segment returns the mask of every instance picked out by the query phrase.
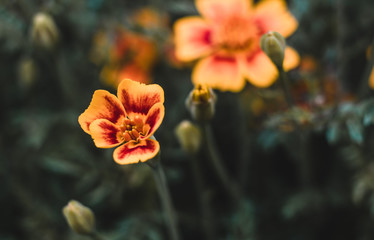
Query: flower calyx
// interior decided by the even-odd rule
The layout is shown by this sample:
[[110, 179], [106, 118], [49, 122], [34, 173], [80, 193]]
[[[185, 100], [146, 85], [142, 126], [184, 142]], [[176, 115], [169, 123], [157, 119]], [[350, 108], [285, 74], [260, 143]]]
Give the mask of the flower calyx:
[[284, 37], [279, 33], [274, 31], [270, 31], [266, 33], [261, 37], [260, 44], [261, 48], [263, 51], [271, 60], [276, 66], [279, 69], [283, 68], [283, 62], [284, 60], [286, 43]]
[[188, 153], [195, 154], [198, 152], [202, 144], [202, 134], [200, 128], [191, 122], [187, 120], [184, 120], [178, 124], [175, 129], [175, 134], [183, 150]]
[[200, 84], [195, 86], [195, 87], [190, 93], [186, 100], [186, 106], [187, 108], [190, 112], [193, 119], [198, 122], [205, 122], [209, 121], [213, 118], [215, 111], [216, 96], [211, 88], [208, 87]]
[[71, 200], [63, 209], [63, 213], [71, 229], [77, 233], [83, 235], [90, 235], [94, 233], [95, 231], [95, 217], [93, 212], [87, 207], [83, 205], [79, 202], [75, 200]]

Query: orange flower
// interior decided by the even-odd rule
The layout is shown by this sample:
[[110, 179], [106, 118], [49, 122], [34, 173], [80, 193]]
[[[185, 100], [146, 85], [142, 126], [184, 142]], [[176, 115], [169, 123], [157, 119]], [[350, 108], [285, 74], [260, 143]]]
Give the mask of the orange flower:
[[[374, 66], [373, 66], [370, 73], [369, 78], [369, 85], [373, 90], [374, 88]], [[372, 53], [372, 48], [373, 47], [369, 46], [366, 51], [366, 55], [368, 60], [370, 60]]]
[[113, 153], [114, 160], [119, 164], [129, 164], [147, 161], [156, 156], [160, 148], [159, 143], [151, 137], [162, 122], [164, 115], [164, 93], [162, 88], [156, 84], [147, 85], [128, 79], [124, 79], [118, 86], [117, 97], [104, 90], [97, 90], [93, 95], [92, 101], [87, 109], [80, 116], [78, 120], [80, 125], [85, 132], [91, 135], [96, 146], [100, 148], [110, 148], [118, 146]]
[[147, 84], [151, 82], [151, 80], [150, 71], [143, 69], [136, 64], [132, 63], [127, 65], [121, 66], [117, 64], [111, 64], [113, 65], [108, 64], [104, 66], [100, 74], [101, 79], [105, 80], [105, 83], [112, 86], [118, 86], [122, 79], [128, 78], [138, 82]]
[[143, 35], [132, 32], [125, 29], [120, 28], [117, 29], [115, 41], [110, 53], [110, 60], [116, 62], [121, 61], [130, 62], [138, 65], [145, 69], [149, 69], [154, 65], [156, 58], [157, 54], [157, 50], [156, 45], [152, 40]]
[[143, 29], [149, 30], [162, 29], [167, 28], [169, 21], [168, 16], [162, 12], [151, 7], [144, 7], [140, 9], [134, 12], [134, 13], [129, 19], [133, 24]]
[[374, 65], [371, 70], [371, 72], [369, 78], [369, 86], [372, 88], [374, 88]]
[[[252, 0], [195, 0], [195, 4], [202, 17], [194, 16], [182, 18], [175, 23], [174, 27], [176, 50], [176, 56], [183, 61], [199, 60], [193, 70], [192, 79], [195, 84], [205, 84], [223, 91], [239, 91], [244, 87], [246, 78], [254, 85], [260, 87], [269, 87], [276, 79], [278, 74], [275, 66], [260, 48], [259, 43], [261, 36], [268, 31], [276, 31], [286, 37], [293, 33], [298, 25], [297, 21], [288, 11], [284, 0], [263, 0], [252, 7]], [[284, 68], [288, 70], [297, 66], [299, 61], [299, 57], [296, 51], [287, 46], [285, 52]]]
[[[110, 44], [101, 40], [99, 35], [97, 39], [99, 43], [103, 42], [109, 45], [109, 54], [107, 62], [101, 72], [101, 78], [106, 84], [117, 87], [123, 78], [129, 78], [135, 81], [146, 83], [150, 83], [151, 79], [150, 74], [157, 60], [157, 50], [155, 42], [143, 35], [131, 32], [120, 27], [116, 30], [114, 43]], [[100, 55], [98, 50], [104, 49], [103, 44], [97, 44], [98, 51], [93, 52], [93, 56], [99, 59], [103, 59], [103, 57], [99, 58]]]

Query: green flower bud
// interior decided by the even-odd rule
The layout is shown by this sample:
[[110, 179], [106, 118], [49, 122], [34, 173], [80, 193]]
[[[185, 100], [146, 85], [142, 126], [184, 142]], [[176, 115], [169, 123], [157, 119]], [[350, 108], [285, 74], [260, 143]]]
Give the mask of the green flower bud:
[[274, 31], [269, 31], [262, 36], [260, 42], [261, 49], [262, 49], [276, 66], [278, 68], [282, 68], [283, 66], [284, 57], [285, 49], [286, 45], [284, 37], [279, 33]]
[[184, 150], [189, 153], [197, 153], [201, 146], [202, 139], [202, 135], [200, 129], [188, 120], [183, 120], [175, 129], [175, 133], [179, 141], [179, 142]]
[[94, 233], [95, 231], [95, 217], [92, 211], [77, 201], [73, 200], [69, 201], [68, 205], [63, 208], [63, 213], [69, 225], [72, 230], [79, 234], [86, 235], [90, 235]]
[[34, 17], [31, 32], [31, 38], [34, 45], [35, 46], [44, 50], [53, 50], [57, 44], [59, 40], [59, 32], [57, 27], [52, 17], [49, 15], [45, 13], [37, 13]]
[[21, 86], [23, 88], [27, 90], [33, 85], [37, 76], [37, 66], [33, 59], [26, 57], [28, 58], [24, 58], [19, 62], [18, 69], [18, 79]]
[[187, 108], [190, 112], [193, 119], [198, 122], [205, 122], [210, 121], [213, 117], [215, 112], [215, 108], [216, 96], [211, 88], [206, 87], [208, 86], [197, 85], [190, 93], [186, 100], [186, 106]]

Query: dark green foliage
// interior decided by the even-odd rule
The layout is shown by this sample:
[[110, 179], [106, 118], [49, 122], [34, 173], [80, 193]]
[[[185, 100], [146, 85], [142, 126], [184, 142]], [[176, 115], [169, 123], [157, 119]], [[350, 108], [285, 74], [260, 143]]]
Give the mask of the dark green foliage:
[[[203, 174], [204, 184], [202, 192], [198, 194], [190, 164], [191, 159], [180, 147], [174, 134], [174, 128], [180, 121], [190, 118], [183, 102], [192, 88], [189, 68], [176, 68], [169, 64], [162, 50], [163, 42], [171, 33], [172, 23], [180, 17], [197, 14], [192, 0], [170, 0], [112, 1], [96, 0], [78, 1], [2, 0], [0, 4], [0, 194], [0, 239], [60, 240], [89, 239], [72, 233], [62, 215], [62, 208], [73, 198], [95, 211], [98, 230], [108, 239], [154, 240], [165, 239], [167, 235], [159, 200], [150, 170], [147, 165], [119, 166], [112, 159], [112, 149], [97, 149], [90, 136], [82, 131], [78, 123], [78, 116], [87, 108], [95, 89], [116, 90], [99, 81], [102, 65], [92, 63], [89, 59], [95, 33], [99, 30], [113, 28], [117, 23], [134, 30], [125, 18], [139, 8], [150, 5], [169, 15], [170, 24], [155, 34], [161, 55], [152, 73], [153, 80], [164, 88], [166, 117], [155, 135], [161, 146], [161, 158], [177, 212], [182, 239], [207, 239], [198, 200], [202, 195], [212, 210], [213, 239], [277, 239], [348, 239], [374, 239], [374, 102], [367, 84], [365, 65], [370, 64], [364, 53], [374, 38], [374, 2], [367, 0], [349, 1], [302, 0], [286, 1], [299, 22], [299, 29], [286, 41], [303, 55], [315, 57], [318, 67], [311, 74], [299, 68], [288, 73], [297, 106], [288, 109], [276, 84], [268, 89], [256, 89], [248, 84], [241, 93], [218, 92], [216, 115], [212, 122], [213, 133], [225, 167], [230, 175], [241, 186], [242, 196], [239, 202], [232, 201], [221, 185], [203, 150], [197, 157]], [[45, 11], [53, 17], [59, 30], [60, 41], [54, 51], [42, 51], [34, 46], [30, 38], [32, 18], [38, 11]], [[27, 60], [32, 60], [34, 72], [27, 72], [32, 81], [26, 82], [20, 71], [27, 71], [20, 65]], [[327, 87], [328, 83], [333, 85], [333, 93]], [[299, 90], [305, 85], [307, 90]]]

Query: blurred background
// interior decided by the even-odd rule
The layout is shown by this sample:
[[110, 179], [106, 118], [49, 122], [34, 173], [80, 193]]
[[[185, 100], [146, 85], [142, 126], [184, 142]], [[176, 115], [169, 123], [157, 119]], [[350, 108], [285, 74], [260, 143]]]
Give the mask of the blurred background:
[[0, 240], [28, 239], [33, 240], [90, 239], [72, 232], [64, 218], [62, 209], [72, 198], [91, 208], [96, 216], [97, 229], [107, 239], [168, 239], [158, 196], [150, 169], [144, 164], [124, 166], [117, 165], [112, 158], [113, 149], [97, 149], [89, 135], [83, 132], [78, 123], [78, 117], [88, 106], [95, 90], [104, 89], [115, 94], [119, 79], [126, 77], [145, 83], [157, 83], [164, 88], [166, 114], [163, 122], [155, 135], [161, 146], [161, 157], [177, 214], [182, 239], [207, 239], [206, 226], [202, 223], [199, 199], [203, 193], [212, 213], [210, 239], [350, 239], [368, 240], [374, 238], [374, 142], [373, 127], [374, 119], [373, 82], [369, 81], [374, 59], [371, 49], [374, 37], [374, 0], [290, 0], [286, 2], [299, 23], [298, 29], [286, 42], [300, 53], [301, 61], [299, 67], [289, 72], [292, 94], [298, 106], [289, 110], [277, 84], [265, 89], [259, 89], [247, 84], [243, 91], [235, 93], [217, 91], [216, 113], [212, 123], [213, 133], [226, 170], [241, 187], [243, 195], [240, 204], [234, 204], [222, 187], [203, 150], [197, 156], [204, 182], [203, 192], [197, 190], [190, 156], [180, 146], [174, 130], [181, 120], [192, 120], [185, 106], [185, 99], [193, 88], [190, 77], [192, 63], [184, 63], [175, 58], [172, 27], [174, 22], [181, 17], [198, 14], [193, 0], [140, 0], [136, 1], [114, 0], [0, 0], [0, 206]]

